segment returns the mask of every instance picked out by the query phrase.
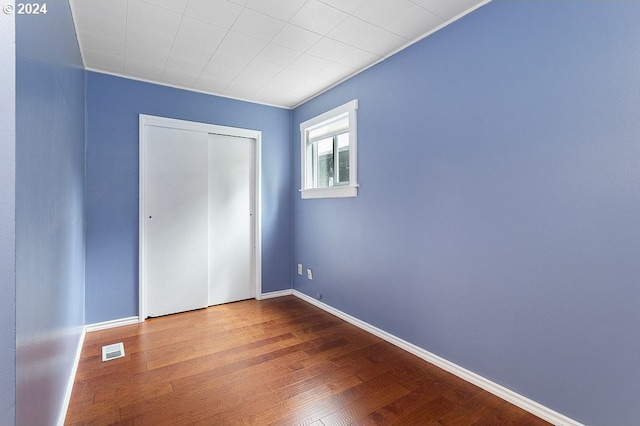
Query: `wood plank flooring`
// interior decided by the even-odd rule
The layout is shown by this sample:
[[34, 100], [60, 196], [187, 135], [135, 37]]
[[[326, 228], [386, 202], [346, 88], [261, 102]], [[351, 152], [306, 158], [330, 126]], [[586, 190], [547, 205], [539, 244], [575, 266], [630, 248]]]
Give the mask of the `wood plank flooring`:
[[[90, 333], [86, 336], [65, 425], [288, 425], [301, 424], [317, 426], [346, 425], [548, 425], [544, 421], [432, 365], [293, 296], [261, 301], [250, 300], [149, 320], [145, 323]], [[101, 346], [123, 341], [126, 357], [105, 362], [101, 362]]]

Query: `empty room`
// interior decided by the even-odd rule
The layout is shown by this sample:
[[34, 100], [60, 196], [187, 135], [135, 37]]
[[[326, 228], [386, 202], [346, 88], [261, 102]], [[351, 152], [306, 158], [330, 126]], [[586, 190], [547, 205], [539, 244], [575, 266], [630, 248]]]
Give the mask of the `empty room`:
[[467, 425], [473, 424], [640, 425], [640, 1], [626, 0], [80, 0], [21, 3], [5, 0], [0, 15], [0, 322], [0, 425], [302, 424], [313, 425]]

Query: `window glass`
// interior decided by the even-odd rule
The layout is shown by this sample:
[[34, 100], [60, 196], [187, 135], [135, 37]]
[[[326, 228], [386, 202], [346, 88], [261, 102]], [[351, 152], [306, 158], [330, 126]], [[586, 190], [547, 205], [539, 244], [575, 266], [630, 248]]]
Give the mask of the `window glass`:
[[337, 165], [338, 163], [337, 171], [337, 175], [336, 180], [337, 184], [349, 184], [349, 133], [347, 132], [337, 136]]
[[317, 141], [317, 182], [316, 187], [324, 187], [333, 186], [334, 174], [334, 149], [333, 138], [328, 138]]
[[356, 121], [357, 99], [305, 122], [300, 125], [302, 140], [301, 148], [302, 152], [301, 177], [302, 186], [301, 191], [302, 198], [353, 197], [357, 195], [356, 173]]

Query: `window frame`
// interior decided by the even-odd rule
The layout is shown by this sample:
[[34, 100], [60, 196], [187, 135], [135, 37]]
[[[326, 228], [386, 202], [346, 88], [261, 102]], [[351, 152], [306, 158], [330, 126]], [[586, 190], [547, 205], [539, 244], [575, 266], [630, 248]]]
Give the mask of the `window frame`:
[[[357, 119], [358, 99], [353, 100], [308, 120], [300, 124], [301, 140], [301, 179], [300, 190], [302, 199], [323, 198], [337, 198], [356, 197], [358, 185], [357, 180]], [[348, 118], [349, 148], [349, 183], [325, 187], [307, 186], [311, 172], [311, 181], [317, 184], [317, 176], [314, 172], [313, 164], [315, 160], [308, 152], [308, 148], [316, 139], [309, 141], [308, 135], [310, 131], [317, 129], [334, 121], [345, 114]], [[326, 134], [327, 138], [336, 136], [343, 133]], [[335, 168], [335, 160], [338, 153], [334, 150], [334, 170]]]

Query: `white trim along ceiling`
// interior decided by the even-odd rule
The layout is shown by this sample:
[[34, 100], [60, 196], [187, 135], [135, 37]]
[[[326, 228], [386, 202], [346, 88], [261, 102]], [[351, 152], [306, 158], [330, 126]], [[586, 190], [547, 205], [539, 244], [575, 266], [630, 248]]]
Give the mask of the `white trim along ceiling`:
[[414, 43], [481, 6], [490, 0], [69, 0], [85, 68], [89, 70], [201, 92], [270, 105], [292, 108]]

